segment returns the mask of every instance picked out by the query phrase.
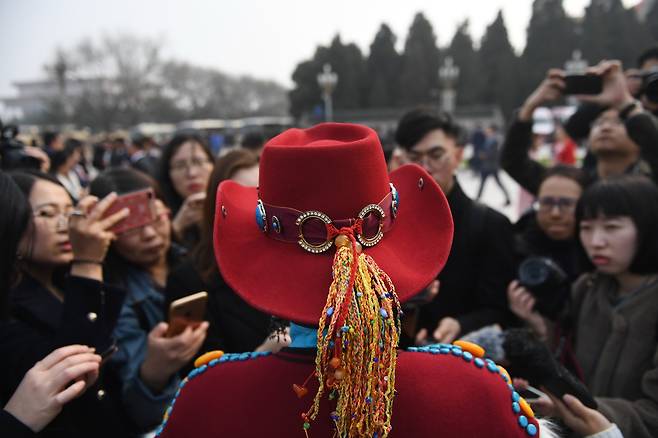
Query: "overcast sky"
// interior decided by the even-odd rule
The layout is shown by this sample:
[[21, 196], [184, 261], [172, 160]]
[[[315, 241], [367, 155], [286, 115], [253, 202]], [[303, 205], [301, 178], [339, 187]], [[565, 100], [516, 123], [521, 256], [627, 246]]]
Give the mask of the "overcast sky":
[[[450, 41], [459, 22], [466, 18], [470, 19], [472, 36], [478, 41], [487, 25], [493, 21], [498, 9], [502, 8], [511, 41], [517, 50], [522, 50], [525, 40], [525, 31], [530, 17], [532, 0], [406, 0], [402, 1], [342, 0], [319, 1], [307, 0], [180, 0], [116, 0], [108, 1], [86, 0], [0, 0], [0, 52], [2, 63], [0, 70], [0, 96], [14, 95], [15, 91], [11, 85], [13, 81], [38, 79], [44, 76], [43, 65], [51, 59], [56, 47], [69, 48], [85, 37], [98, 38], [102, 34], [129, 33], [157, 38], [163, 40], [164, 56], [219, 69], [230, 74], [249, 74], [257, 78], [272, 79], [286, 86], [292, 86], [291, 75], [297, 63], [312, 56], [318, 44], [328, 44], [336, 33], [340, 33], [343, 42], [355, 42], [366, 53], [381, 23], [386, 22], [398, 37], [398, 44], [401, 49], [408, 29], [416, 12], [422, 11], [431, 22], [441, 47]], [[565, 7], [571, 15], [581, 15], [589, 0], [564, 0]], [[637, 4], [639, 0], [624, 0], [625, 5]]]

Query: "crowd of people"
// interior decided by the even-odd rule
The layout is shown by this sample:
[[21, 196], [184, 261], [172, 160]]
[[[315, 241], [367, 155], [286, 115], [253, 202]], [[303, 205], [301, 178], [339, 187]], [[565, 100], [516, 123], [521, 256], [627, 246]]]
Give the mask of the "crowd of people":
[[[618, 61], [603, 61], [589, 70], [603, 81], [600, 94], [580, 95], [577, 111], [561, 126], [560, 142], [585, 146], [588, 155], [583, 164], [576, 163], [573, 148], [560, 149], [560, 163], [550, 167], [531, 158], [533, 111], [565, 97], [565, 71], [553, 68], [513, 116], [503, 136], [493, 127], [471, 136], [481, 180], [478, 198], [489, 175], [495, 179], [510, 204], [510, 196], [498, 178], [500, 167], [534, 198], [532, 205], [514, 224], [500, 212], [466, 195], [457, 177], [469, 136], [451, 116], [420, 107], [400, 115], [395, 134], [396, 148], [385, 165], [380, 143], [367, 127], [327, 123], [307, 130], [290, 130], [270, 140], [248, 136], [244, 143], [215, 156], [200, 136], [180, 133], [161, 146], [145, 135], [92, 149], [81, 141], [59, 133], [45, 133], [42, 146], [3, 151], [0, 179], [0, 246], [4, 262], [0, 268], [0, 374], [1, 428], [3, 436], [139, 436], [155, 431], [163, 436], [194, 436], [222, 427], [217, 436], [302, 435], [312, 427], [313, 436], [349, 436], [412, 436], [429, 431], [467, 437], [477, 428], [491, 427], [489, 436], [553, 436], [552, 429], [573, 437], [656, 437], [658, 428], [658, 106]], [[492, 413], [468, 425], [456, 425], [459, 411], [456, 383], [460, 374], [450, 365], [444, 375], [406, 352], [437, 352], [458, 340], [459, 356], [469, 363], [478, 344], [511, 372], [512, 398], [524, 393], [537, 415], [553, 423], [538, 423], [523, 405], [524, 416], [507, 419], [489, 382], [482, 383], [490, 399], [470, 394]], [[197, 356], [219, 350], [228, 358], [283, 358], [289, 362], [262, 364], [263, 373], [234, 371], [191, 385]], [[204, 321], [172, 334], [169, 312], [172, 302], [201, 290], [208, 294]], [[367, 406], [350, 397], [365, 384], [348, 377], [364, 371], [354, 363], [376, 350], [385, 382], [368, 383]], [[117, 200], [134, 193], [149, 193], [147, 220], [120, 228], [133, 219], [128, 206], [113, 208]], [[374, 334], [358, 319], [370, 311], [354, 297], [368, 296], [385, 322]], [[516, 335], [526, 340], [528, 349], [546, 353], [542, 359], [517, 360], [511, 344]], [[658, 47], [646, 51], [637, 65], [640, 72], [658, 68]], [[336, 411], [319, 412], [329, 407], [322, 397], [324, 382], [339, 397]], [[319, 382], [316, 399], [298, 406], [311, 376]], [[398, 347], [398, 394], [392, 403], [396, 355], [385, 353]], [[425, 372], [422, 386], [410, 376], [414, 368]], [[328, 357], [326, 340], [335, 328], [339, 329]], [[543, 360], [546, 374], [538, 378], [531, 370]], [[232, 393], [221, 402], [210, 399], [224, 388]], [[312, 373], [301, 386], [292, 373]], [[338, 369], [328, 378], [348, 383], [330, 385], [324, 370]], [[255, 400], [254, 408], [269, 413], [240, 411]], [[326, 252], [335, 243], [334, 256], [307, 254]], [[248, 226], [229, 221], [249, 217]], [[355, 329], [363, 343], [349, 337]], [[294, 356], [311, 350], [311, 358]]]

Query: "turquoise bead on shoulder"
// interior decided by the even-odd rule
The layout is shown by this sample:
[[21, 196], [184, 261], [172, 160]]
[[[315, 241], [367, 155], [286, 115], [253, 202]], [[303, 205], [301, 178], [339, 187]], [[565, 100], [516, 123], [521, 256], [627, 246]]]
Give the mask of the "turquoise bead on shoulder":
[[257, 352], [235, 353], [225, 353], [220, 350], [216, 350], [204, 354], [198, 357], [194, 362], [195, 368], [181, 381], [177, 390], [168, 408], [165, 412], [162, 424], [154, 431], [157, 438], [162, 432], [167, 423], [169, 417], [182, 390], [188, 382], [197, 376], [204, 373], [207, 369], [215, 366], [223, 362], [242, 361], [268, 356], [272, 352]]

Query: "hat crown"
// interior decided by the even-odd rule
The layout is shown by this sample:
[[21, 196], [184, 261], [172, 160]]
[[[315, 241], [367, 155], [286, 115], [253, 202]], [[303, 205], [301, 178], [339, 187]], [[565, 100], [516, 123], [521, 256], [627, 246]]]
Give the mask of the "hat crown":
[[381, 145], [375, 131], [365, 126], [348, 124], [324, 123], [308, 129], [290, 129], [269, 141], [263, 151], [260, 167], [259, 197], [267, 204], [297, 209], [301, 211], [318, 210], [335, 220], [355, 217], [365, 205], [379, 202], [389, 191], [389, 176]]

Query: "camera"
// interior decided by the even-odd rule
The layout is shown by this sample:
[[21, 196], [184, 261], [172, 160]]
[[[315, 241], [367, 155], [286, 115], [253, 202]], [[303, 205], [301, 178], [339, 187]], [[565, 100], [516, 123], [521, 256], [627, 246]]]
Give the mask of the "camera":
[[654, 67], [654, 68], [641, 72], [642, 84], [641, 93], [651, 102], [658, 105], [658, 67]]
[[19, 132], [17, 125], [3, 125], [0, 120], [0, 155], [2, 168], [6, 170], [15, 169], [40, 169], [41, 163], [38, 159], [25, 153], [25, 145], [16, 138]]
[[529, 257], [522, 262], [518, 269], [518, 278], [520, 285], [524, 287], [530, 291], [536, 299], [535, 310], [547, 317], [551, 318], [555, 318], [561, 309], [568, 293], [568, 288], [567, 275], [561, 267], [551, 259], [547, 257]]

